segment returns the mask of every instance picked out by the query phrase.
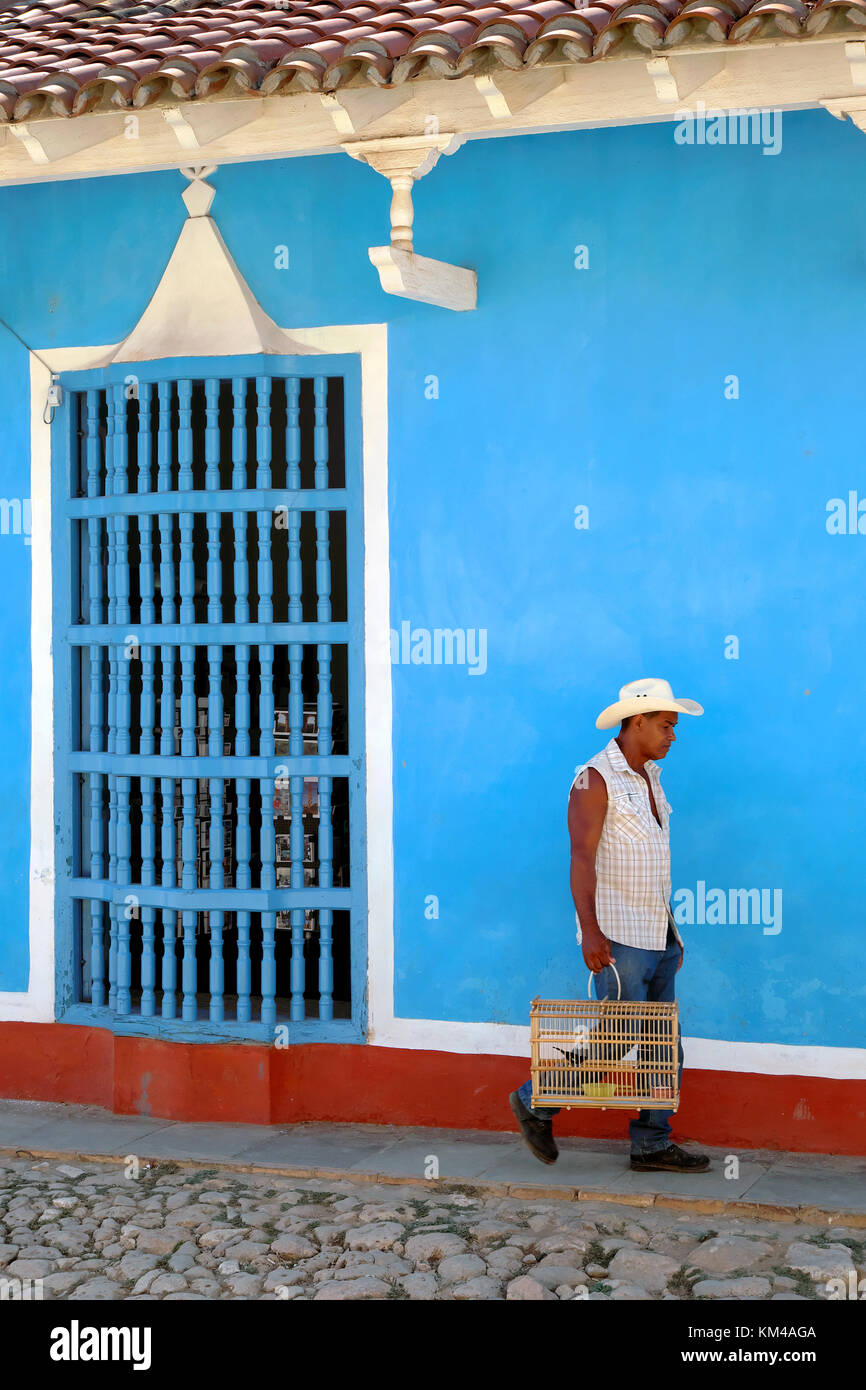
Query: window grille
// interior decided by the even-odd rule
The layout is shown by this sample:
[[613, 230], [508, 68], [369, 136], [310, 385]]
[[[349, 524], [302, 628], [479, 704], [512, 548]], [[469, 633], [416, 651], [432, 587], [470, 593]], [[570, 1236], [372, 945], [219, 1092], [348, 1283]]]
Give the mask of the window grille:
[[69, 378], [59, 427], [69, 467], [58, 471], [60, 527], [55, 583], [62, 637], [58, 685], [61, 843], [77, 977], [71, 987], [79, 999], [122, 1020], [173, 1020], [254, 1035], [283, 1021], [318, 1029], [336, 1022], [361, 1025], [364, 941], [362, 592], [357, 388], [353, 375], [318, 358], [314, 375], [278, 372], [131, 376], [130, 368]]

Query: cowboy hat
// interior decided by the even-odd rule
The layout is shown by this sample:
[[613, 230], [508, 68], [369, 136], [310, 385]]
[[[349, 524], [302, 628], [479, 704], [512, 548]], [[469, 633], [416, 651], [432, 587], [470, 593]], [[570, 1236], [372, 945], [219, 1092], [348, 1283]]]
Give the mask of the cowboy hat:
[[630, 716], [661, 711], [670, 711], [699, 716], [704, 713], [703, 707], [694, 700], [674, 696], [669, 682], [656, 678], [644, 678], [629, 683], [621, 688], [618, 701], [604, 709], [595, 722], [598, 729], [609, 729]]

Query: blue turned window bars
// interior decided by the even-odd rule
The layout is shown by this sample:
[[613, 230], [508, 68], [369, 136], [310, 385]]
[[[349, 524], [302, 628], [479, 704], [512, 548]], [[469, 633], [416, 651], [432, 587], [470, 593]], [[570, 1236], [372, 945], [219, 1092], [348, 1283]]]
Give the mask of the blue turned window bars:
[[62, 499], [68, 564], [58, 565], [60, 625], [67, 639], [66, 734], [58, 751], [72, 803], [66, 888], [79, 955], [78, 999], [121, 1020], [178, 1020], [254, 1036], [284, 1020], [296, 1024], [359, 1023], [363, 997], [363, 800], [360, 468], [346, 404], [356, 405], [353, 382], [318, 363], [316, 373], [188, 374], [177, 377], [85, 373], [67, 383], [64, 429], [69, 465]]

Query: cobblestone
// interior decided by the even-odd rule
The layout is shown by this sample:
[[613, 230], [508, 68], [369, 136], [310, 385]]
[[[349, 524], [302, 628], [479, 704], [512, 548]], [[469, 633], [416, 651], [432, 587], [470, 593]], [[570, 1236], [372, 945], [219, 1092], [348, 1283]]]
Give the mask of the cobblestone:
[[540, 1196], [479, 1196], [409, 1183], [379, 1184], [334, 1176], [306, 1179], [154, 1164], [127, 1180], [122, 1168], [82, 1160], [81, 1166], [17, 1158], [0, 1160], [0, 1279], [41, 1279], [42, 1298], [53, 1300], [381, 1300], [499, 1301], [753, 1299], [778, 1301], [828, 1298], [831, 1280], [866, 1277], [866, 1231], [696, 1212], [694, 1208], [647, 1209], [625, 1203], [556, 1201]]

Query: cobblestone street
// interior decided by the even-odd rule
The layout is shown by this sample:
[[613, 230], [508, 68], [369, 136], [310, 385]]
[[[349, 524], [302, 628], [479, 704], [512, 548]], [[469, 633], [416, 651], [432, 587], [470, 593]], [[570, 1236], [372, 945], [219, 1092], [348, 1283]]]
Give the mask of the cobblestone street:
[[828, 1279], [852, 1280], [866, 1274], [866, 1231], [801, 1223], [699, 1216], [602, 1202], [533, 1200], [474, 1195], [468, 1187], [305, 1180], [161, 1162], [141, 1167], [137, 1176], [115, 1163], [5, 1157], [0, 1162], [0, 1276], [4, 1297], [37, 1296], [65, 1300], [355, 1299], [468, 1300], [826, 1299]]

